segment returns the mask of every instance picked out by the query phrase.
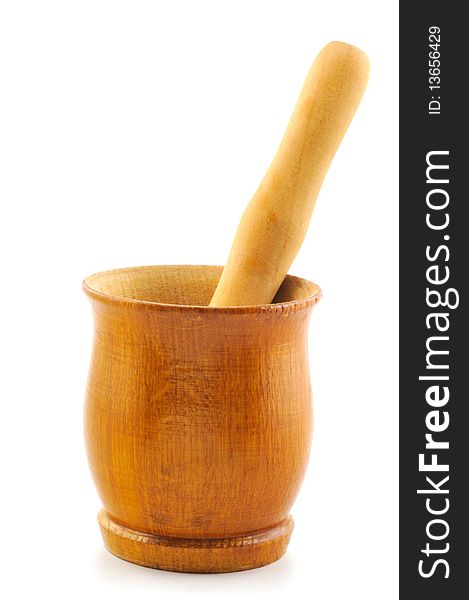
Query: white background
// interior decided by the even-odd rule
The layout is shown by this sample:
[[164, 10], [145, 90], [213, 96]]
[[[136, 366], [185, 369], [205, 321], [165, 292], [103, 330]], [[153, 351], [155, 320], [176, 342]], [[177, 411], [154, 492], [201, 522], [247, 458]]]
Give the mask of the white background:
[[[395, 599], [397, 593], [397, 3], [368, 0], [270, 1], [30, 1], [16, 0], [0, 4], [1, 365], [1, 560], [6, 598], [238, 598]], [[314, 54], [333, 38], [354, 43], [367, 51], [373, 67], [369, 89], [325, 182], [304, 246], [290, 272], [319, 282], [325, 296], [314, 311], [310, 329], [311, 370], [315, 397], [315, 434], [308, 473], [293, 511], [296, 527], [286, 556], [274, 565], [250, 572], [222, 575], [180, 575], [141, 568], [116, 559], [104, 551], [95, 517], [100, 504], [88, 471], [82, 439], [82, 408], [92, 337], [91, 311], [80, 287], [84, 275], [110, 268], [146, 264], [224, 264], [239, 217], [273, 156]]]

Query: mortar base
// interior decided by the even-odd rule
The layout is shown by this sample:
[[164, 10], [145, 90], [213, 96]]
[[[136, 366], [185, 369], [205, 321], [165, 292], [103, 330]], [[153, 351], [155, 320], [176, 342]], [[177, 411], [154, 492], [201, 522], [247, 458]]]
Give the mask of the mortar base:
[[210, 539], [202, 539], [174, 538], [139, 532], [116, 523], [104, 509], [97, 515], [106, 548], [117, 557], [136, 564], [161, 570], [194, 573], [217, 573], [241, 571], [260, 567], [276, 561], [284, 555], [293, 529], [293, 519], [289, 516], [282, 522], [271, 528], [237, 537]]

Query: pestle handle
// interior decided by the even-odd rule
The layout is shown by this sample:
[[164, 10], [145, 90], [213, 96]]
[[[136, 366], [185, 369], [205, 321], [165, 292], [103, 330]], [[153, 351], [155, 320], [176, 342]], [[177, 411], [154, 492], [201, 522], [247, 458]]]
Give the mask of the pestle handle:
[[243, 214], [233, 242], [228, 260], [209, 306], [235, 306], [271, 303], [304, 239], [320, 188], [335, 153], [356, 111], [366, 87], [369, 71], [369, 63], [366, 54], [356, 47], [340, 42], [331, 42], [323, 48], [316, 58], [308, 74], [292, 116], [278, 150], [259, 187]]

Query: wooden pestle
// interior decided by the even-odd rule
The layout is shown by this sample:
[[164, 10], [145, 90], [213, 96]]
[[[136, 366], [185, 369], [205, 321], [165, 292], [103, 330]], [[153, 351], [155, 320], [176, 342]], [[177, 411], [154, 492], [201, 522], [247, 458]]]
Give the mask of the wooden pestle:
[[271, 303], [304, 239], [320, 188], [337, 149], [356, 111], [366, 87], [369, 71], [369, 63], [366, 54], [354, 46], [340, 42], [331, 42], [323, 48], [316, 58], [309, 72], [290, 121], [279, 148], [258, 189], [243, 214], [233, 242], [228, 260], [209, 306], [239, 306]]

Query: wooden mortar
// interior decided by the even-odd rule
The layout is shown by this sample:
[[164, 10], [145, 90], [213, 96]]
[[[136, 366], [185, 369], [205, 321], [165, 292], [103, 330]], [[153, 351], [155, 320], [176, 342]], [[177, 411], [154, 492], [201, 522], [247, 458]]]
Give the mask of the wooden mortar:
[[115, 270], [93, 275], [84, 280], [84, 289], [92, 303], [95, 327], [94, 343], [85, 408], [85, 438], [90, 467], [104, 508], [99, 514], [99, 522], [106, 547], [117, 556], [134, 563], [165, 570], [206, 573], [246, 570], [271, 563], [284, 555], [293, 527], [289, 512], [300, 487], [308, 460], [312, 428], [312, 410], [307, 349], [307, 327], [312, 308], [321, 296], [317, 284], [288, 275], [271, 305], [213, 308], [208, 305], [221, 275], [222, 267], [198, 266], [156, 266]]
[[202, 266], [168, 266], [121, 269], [87, 277], [83, 288], [92, 301], [95, 321], [95, 335], [85, 411], [86, 446], [92, 473], [104, 507], [98, 516], [105, 544], [112, 553], [134, 563], [167, 570], [210, 573], [245, 570], [271, 563], [284, 554], [294, 525], [289, 512], [303, 479], [309, 454], [312, 426], [312, 412], [307, 350], [307, 326], [312, 307], [321, 298], [318, 286], [305, 280], [285, 275], [303, 240], [323, 178], [360, 101], [368, 76], [368, 59], [359, 49], [335, 41], [324, 48], [313, 63], [283, 141], [262, 183], [243, 216], [225, 268]]

